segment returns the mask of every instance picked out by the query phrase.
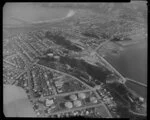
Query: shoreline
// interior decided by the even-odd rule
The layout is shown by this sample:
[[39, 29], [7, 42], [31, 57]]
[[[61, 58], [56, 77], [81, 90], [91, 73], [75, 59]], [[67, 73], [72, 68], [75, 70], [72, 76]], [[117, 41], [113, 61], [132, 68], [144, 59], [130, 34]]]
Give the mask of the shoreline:
[[76, 12], [72, 10], [69, 10], [69, 11], [65, 17], [55, 19], [51, 20], [41, 21], [31, 23], [31, 25], [40, 24], [42, 24], [52, 22], [56, 22], [60, 20], [60, 21], [73, 16]]
[[[137, 40], [139, 41], [135, 41], [131, 43], [131, 41], [129, 45], [129, 42], [127, 46], [127, 43], [125, 46], [121, 46], [124, 47], [123, 50], [124, 51], [120, 51], [122, 52], [118, 55], [114, 56], [109, 54], [104, 57], [116, 70], [118, 66], [119, 65], [116, 66], [117, 63], [115, 61], [115, 63], [111, 60], [115, 60], [120, 56], [121, 58], [120, 54], [124, 54], [123, 52], [129, 49], [128, 48], [128, 47], [132, 49], [132, 45], [134, 47], [136, 45], [138, 45], [145, 44], [146, 41], [144, 40], [145, 41], [141, 40]], [[144, 84], [142, 85], [146, 86], [146, 83], [136, 80], [134, 79], [136, 78], [131, 78], [131, 79], [135, 80], [132, 82], [138, 82], [140, 84]], [[129, 77], [127, 76], [123, 75], [127, 78]], [[119, 44], [121, 43], [116, 43]], [[129, 79], [130, 77], [131, 77], [130, 75]], [[145, 46], [146, 45], [144, 45], [144, 46]], [[142, 49], [143, 49], [143, 48], [142, 47]], [[144, 49], [145, 49], [145, 48], [144, 47]], [[116, 57], [117, 57], [117, 58], [116, 59]]]
[[127, 47], [133, 45], [138, 44], [144, 41], [140, 40], [136, 40], [138, 41], [135, 40], [133, 41], [128, 42], [126, 41], [116, 43], [123, 47]]
[[146, 88], [142, 86], [138, 86], [138, 85], [129, 81], [128, 80], [125, 84], [130, 91], [134, 91], [132, 92], [134, 93], [138, 96], [140, 96], [146, 99], [147, 99], [147, 92], [144, 92], [148, 90]]
[[76, 11], [72, 10], [69, 10], [66, 16], [61, 18], [57, 18], [55, 19], [42, 21], [32, 22], [33, 21], [29, 22], [29, 20], [27, 24], [17, 25], [16, 26], [12, 24], [13, 25], [7, 25], [9, 26], [5, 25], [5, 27], [3, 24], [3, 29], [10, 29], [8, 28], [12, 29], [10, 28], [16, 28], [25, 27], [31, 25], [32, 26], [33, 25], [42, 24], [54, 22], [56, 22], [72, 17], [74, 14], [75, 16]]

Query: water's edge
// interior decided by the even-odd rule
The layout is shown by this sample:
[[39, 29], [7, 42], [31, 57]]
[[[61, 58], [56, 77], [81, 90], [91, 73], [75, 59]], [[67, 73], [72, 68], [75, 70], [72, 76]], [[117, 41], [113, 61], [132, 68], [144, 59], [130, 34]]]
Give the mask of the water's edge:
[[[125, 46], [123, 51], [117, 56], [113, 56], [109, 54], [110, 55], [105, 56], [105, 59], [115, 68], [125, 77], [127, 77], [139, 82], [146, 84], [147, 84], [147, 48], [145, 40], [143, 43], [139, 43], [127, 46]], [[128, 81], [127, 86], [142, 96], [146, 97], [146, 90], [141, 86], [140, 88], [139, 84], [137, 88], [137, 85], [132, 83]]]

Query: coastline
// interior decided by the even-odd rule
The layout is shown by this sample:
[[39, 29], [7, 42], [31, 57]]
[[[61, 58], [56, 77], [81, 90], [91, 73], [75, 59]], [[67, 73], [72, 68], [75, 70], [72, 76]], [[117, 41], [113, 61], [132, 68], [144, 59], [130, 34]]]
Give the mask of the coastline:
[[65, 17], [61, 18], [59, 18], [51, 20], [40, 21], [31, 23], [31, 25], [40, 24], [52, 22], [55, 22], [60, 21], [73, 16], [75, 13], [75, 11], [71, 10], [69, 10], [69, 11]]
[[[127, 80], [125, 83], [129, 89], [133, 90], [134, 92], [140, 96], [144, 96], [142, 97], [147, 98], [147, 89], [146, 84], [147, 86], [147, 82], [146, 73], [147, 75], [146, 68], [146, 62], [145, 64], [146, 58], [145, 60], [146, 52], [145, 54], [146, 47], [147, 45], [145, 40], [138, 40], [135, 42], [133, 42], [125, 46], [123, 46], [124, 48], [123, 52], [122, 50], [119, 56], [113, 56], [110, 54], [105, 57], [106, 60], [125, 77], [127, 77], [133, 79], [133, 81], [131, 81]], [[138, 83], [140, 84], [136, 84], [136, 82]], [[142, 85], [144, 86], [141, 86]]]
[[123, 47], [127, 47], [131, 45], [138, 44], [144, 41], [140, 40], [131, 40], [133, 41], [128, 42], [130, 41], [126, 42], [128, 41], [123, 41], [116, 43], [119, 45]]
[[53, 22], [57, 22], [68, 18], [73, 16], [73, 14], [74, 16], [76, 12], [73, 10], [69, 10], [69, 11], [65, 17], [53, 19], [51, 20], [40, 21], [34, 22], [28, 22], [27, 24], [17, 25], [7, 25], [9, 26], [5, 25], [5, 27], [3, 24], [3, 29], [4, 29], [7, 28], [5, 29], [13, 28], [26, 27], [24, 26], [34, 25], [48, 23]]
[[143, 98], [147, 99], [147, 88], [144, 87], [136, 84], [129, 81], [128, 80], [125, 84], [129, 89], [130, 90], [138, 96], [142, 96]]

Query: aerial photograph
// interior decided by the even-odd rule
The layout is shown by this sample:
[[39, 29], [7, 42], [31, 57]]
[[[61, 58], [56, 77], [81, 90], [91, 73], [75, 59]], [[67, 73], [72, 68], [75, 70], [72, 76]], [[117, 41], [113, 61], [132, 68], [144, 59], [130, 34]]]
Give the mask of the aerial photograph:
[[3, 7], [3, 113], [4, 117], [50, 118], [73, 118], [77, 117], [86, 118], [128, 118], [131, 120], [147, 120], [147, 22], [147, 1], [132, 1], [130, 2], [122, 3], [104, 2], [59, 2], [13, 2], [15, 3], [6, 2]]

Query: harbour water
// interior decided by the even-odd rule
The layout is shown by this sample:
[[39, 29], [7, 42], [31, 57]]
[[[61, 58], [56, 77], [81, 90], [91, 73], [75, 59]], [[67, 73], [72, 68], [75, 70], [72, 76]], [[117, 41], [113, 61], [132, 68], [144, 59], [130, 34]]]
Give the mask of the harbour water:
[[[125, 46], [123, 51], [121, 51], [120, 55], [116, 56], [114, 56], [110, 54], [109, 54], [104, 58], [114, 67], [125, 77], [127, 77], [139, 82], [146, 84], [147, 84], [147, 42], [143, 40], [144, 41], [136, 44]], [[140, 87], [138, 84], [138, 86], [135, 84], [128, 81], [127, 84], [127, 86], [133, 90], [140, 95], [144, 97], [146, 97], [146, 94], [147, 88]]]
[[36, 117], [36, 115], [29, 100], [28, 99], [26, 92], [21, 88], [13, 85], [4, 85], [3, 88], [3, 107], [4, 115], [7, 117]]

